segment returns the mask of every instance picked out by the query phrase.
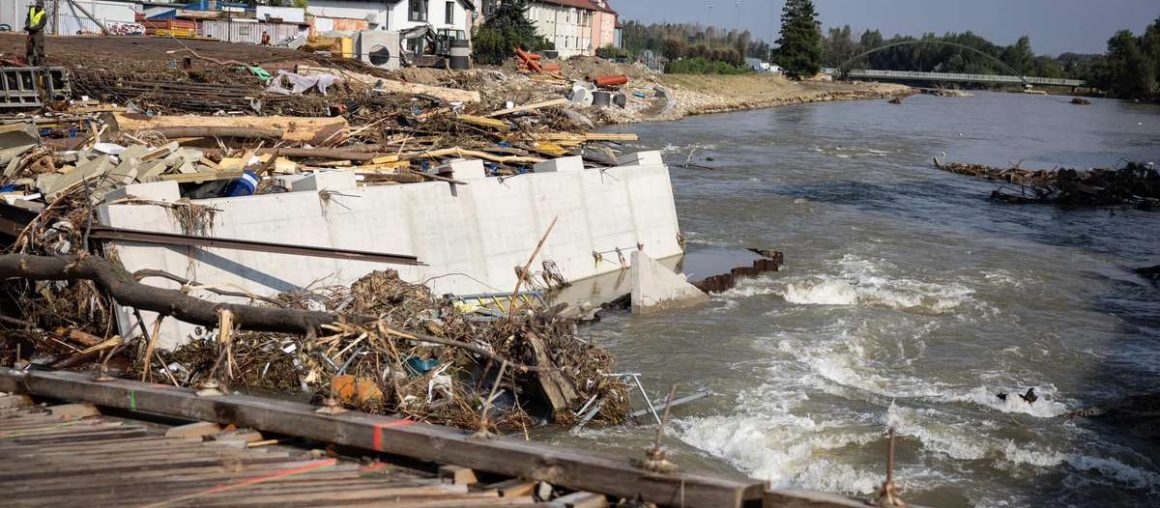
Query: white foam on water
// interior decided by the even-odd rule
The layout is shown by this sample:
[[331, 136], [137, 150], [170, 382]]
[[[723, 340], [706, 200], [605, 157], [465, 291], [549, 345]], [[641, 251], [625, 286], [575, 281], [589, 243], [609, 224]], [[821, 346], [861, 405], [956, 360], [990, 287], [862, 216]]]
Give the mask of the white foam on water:
[[677, 422], [678, 436], [687, 443], [722, 458], [754, 477], [769, 481], [777, 487], [795, 486], [820, 490], [869, 493], [881, 479], [878, 475], [825, 459], [832, 451], [851, 446], [863, 446], [882, 437], [877, 433], [836, 430], [837, 423], [818, 422], [809, 417], [779, 413], [758, 417], [741, 416], [692, 418]]
[[850, 284], [841, 280], [823, 280], [815, 284], [806, 283], [796, 284], [787, 284], [782, 295], [787, 302], [806, 305], [852, 305], [858, 302], [858, 294]]
[[1066, 405], [1052, 399], [1055, 393], [1054, 387], [1034, 387], [1040, 399], [1030, 404], [1025, 401], [1016, 393], [1009, 393], [1006, 400], [1001, 400], [996, 394], [997, 390], [993, 390], [987, 387], [977, 387], [964, 394], [952, 394], [948, 400], [971, 403], [991, 408], [1006, 413], [1020, 413], [1042, 418], [1051, 418], [1061, 416], [1069, 412]]
[[814, 275], [788, 280], [780, 290], [780, 295], [789, 303], [804, 305], [853, 305], [874, 306], [902, 310], [914, 310], [939, 314], [954, 310], [966, 303], [973, 303], [974, 290], [956, 282], [928, 282], [889, 276], [883, 273], [892, 266], [884, 262], [876, 262], [846, 254], [839, 263], [840, 273], [836, 275]]

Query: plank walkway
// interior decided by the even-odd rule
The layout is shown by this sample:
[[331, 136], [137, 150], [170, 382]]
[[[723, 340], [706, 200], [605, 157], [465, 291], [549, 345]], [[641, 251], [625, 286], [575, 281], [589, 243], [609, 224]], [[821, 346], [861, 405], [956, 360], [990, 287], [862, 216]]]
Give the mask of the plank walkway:
[[[606, 508], [618, 500], [631, 500], [627, 506], [668, 506], [686, 508], [866, 508], [866, 501], [818, 492], [771, 489], [759, 480], [678, 471], [663, 474], [646, 471], [628, 457], [619, 458], [502, 437], [479, 439], [462, 430], [351, 411], [337, 414], [318, 413], [317, 407], [293, 402], [238, 395], [199, 396], [190, 389], [124, 380], [98, 381], [88, 374], [58, 371], [22, 371], [0, 367], [0, 506], [25, 507], [56, 506], [218, 507], [311, 506], [460, 507], [521, 505], [560, 508]], [[289, 436], [296, 441], [343, 447], [376, 459], [370, 466], [276, 443], [267, 436]], [[140, 413], [194, 423], [170, 427], [134, 420]], [[32, 405], [32, 397], [81, 402], [44, 407]], [[102, 415], [101, 410], [124, 413], [125, 419]], [[496, 483], [479, 483], [477, 473]], [[383, 460], [412, 465], [385, 464]]]
[[83, 409], [77, 414], [76, 405], [58, 406], [68, 409], [55, 416], [49, 409], [18, 402], [27, 398], [0, 395], [0, 504], [9, 507], [87, 506], [188, 507], [269, 507], [322, 506], [461, 507], [521, 505], [564, 507], [564, 503], [536, 503], [531, 495], [533, 483], [522, 489], [471, 486], [418, 471], [380, 463], [365, 466], [286, 447], [246, 447], [247, 440], [229, 440], [230, 432], [219, 433], [225, 440], [205, 440], [201, 437], [166, 436], [166, 427], [104, 416]]

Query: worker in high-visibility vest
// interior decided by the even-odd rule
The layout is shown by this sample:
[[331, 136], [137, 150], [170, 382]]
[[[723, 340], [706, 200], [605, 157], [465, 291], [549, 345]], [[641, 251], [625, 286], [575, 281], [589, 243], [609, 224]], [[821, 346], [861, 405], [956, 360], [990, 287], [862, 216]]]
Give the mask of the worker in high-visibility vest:
[[47, 20], [47, 16], [44, 7], [44, 0], [36, 0], [35, 5], [29, 7], [26, 22], [25, 29], [28, 33], [26, 48], [26, 59], [29, 66], [41, 66], [45, 64], [45, 45], [44, 30]]

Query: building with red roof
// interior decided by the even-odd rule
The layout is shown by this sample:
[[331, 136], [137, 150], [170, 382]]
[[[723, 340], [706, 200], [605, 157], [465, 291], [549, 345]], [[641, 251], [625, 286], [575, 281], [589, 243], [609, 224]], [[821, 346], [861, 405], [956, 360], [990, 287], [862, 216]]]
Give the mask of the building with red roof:
[[[536, 27], [539, 34], [554, 44], [561, 58], [582, 55], [594, 55], [597, 48], [616, 45], [615, 33], [617, 22], [617, 14], [608, 0], [530, 0], [526, 15]], [[482, 0], [482, 13], [484, 17], [488, 16], [503, 0]]]

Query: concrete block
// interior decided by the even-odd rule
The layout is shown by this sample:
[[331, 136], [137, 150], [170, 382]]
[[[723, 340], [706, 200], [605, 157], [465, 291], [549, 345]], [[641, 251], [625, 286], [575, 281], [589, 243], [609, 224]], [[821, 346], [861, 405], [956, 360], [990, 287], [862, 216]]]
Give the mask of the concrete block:
[[357, 189], [357, 181], [356, 176], [353, 172], [339, 171], [330, 171], [328, 172], [321, 172], [306, 176], [300, 180], [292, 182], [290, 187], [293, 192], [306, 191], [337, 190]]
[[651, 313], [699, 305], [706, 302], [710, 299], [708, 295], [688, 282], [684, 275], [673, 272], [658, 262], [638, 251], [633, 251], [631, 258], [631, 269], [630, 277], [632, 281], [631, 306], [632, 313]]
[[579, 156], [571, 156], [553, 159], [536, 164], [533, 168], [536, 173], [559, 172], [578, 172], [584, 169], [583, 159]]
[[621, 156], [617, 160], [617, 166], [646, 165], [663, 165], [663, 160], [659, 151], [642, 151]]
[[479, 160], [473, 160], [457, 159], [450, 162], [450, 166], [452, 174], [451, 178], [458, 180], [469, 180], [486, 178], [486, 172], [484, 168], [483, 161]]
[[294, 183], [302, 180], [311, 175], [303, 174], [290, 174], [288, 175], [277, 175], [273, 176], [273, 180], [279, 185], [287, 189], [292, 189]]
[[110, 202], [130, 196], [142, 199], [164, 202], [177, 202], [180, 198], [180, 191], [178, 183], [170, 180], [147, 183], [132, 184], [112, 189], [105, 197], [105, 202]]

